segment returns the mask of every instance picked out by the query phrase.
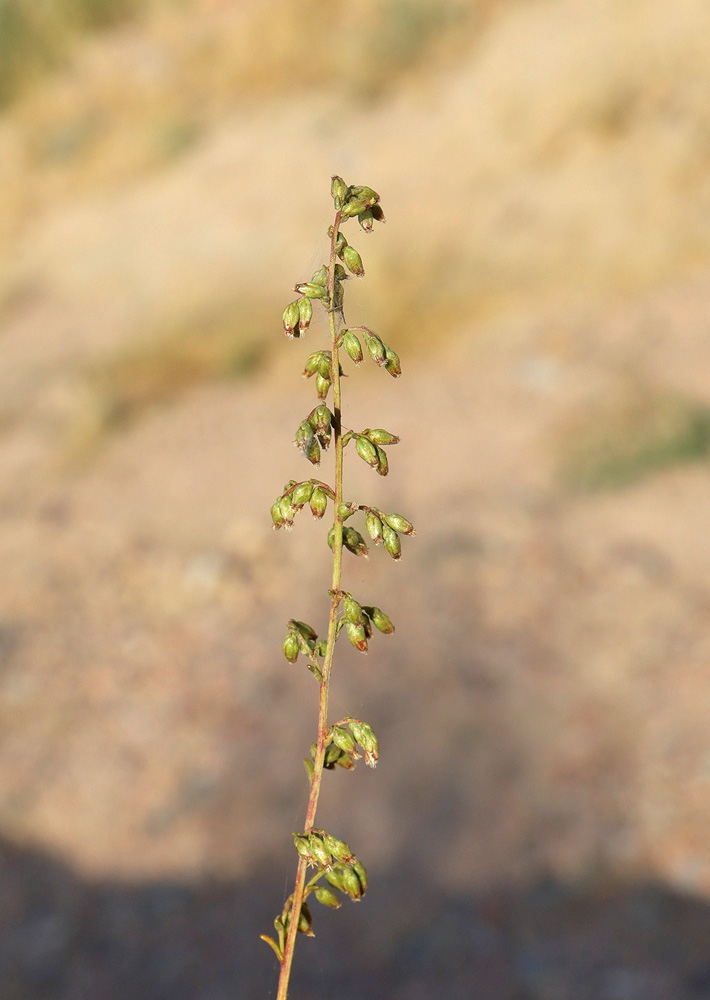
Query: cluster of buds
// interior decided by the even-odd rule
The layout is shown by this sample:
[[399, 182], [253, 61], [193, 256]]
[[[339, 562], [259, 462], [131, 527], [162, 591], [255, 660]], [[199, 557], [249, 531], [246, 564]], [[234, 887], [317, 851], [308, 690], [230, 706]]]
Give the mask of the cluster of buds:
[[347, 186], [341, 177], [337, 176], [332, 177], [331, 192], [336, 210], [340, 212], [342, 219], [348, 219], [356, 216], [362, 228], [367, 232], [371, 232], [374, 221], [385, 222], [385, 216], [379, 204], [380, 196], [371, 188], [359, 185]]
[[339, 342], [356, 365], [362, 363], [364, 356], [362, 345], [358, 333], [362, 334], [368, 354], [377, 365], [383, 368], [393, 377], [399, 377], [402, 373], [400, 358], [397, 353], [385, 344], [381, 338], [367, 327], [360, 326], [347, 328], [341, 331]]
[[[307, 379], [316, 376], [316, 389], [319, 400], [325, 400], [331, 387], [332, 381], [332, 351], [320, 350], [310, 355], [307, 361], [302, 376]], [[343, 374], [342, 367], [339, 367], [339, 374]]]
[[331, 441], [332, 413], [325, 404], [321, 403], [313, 409], [299, 425], [296, 432], [294, 442], [296, 446], [313, 465], [320, 465], [321, 448], [327, 449]]
[[366, 764], [374, 768], [379, 758], [379, 744], [372, 728], [369, 724], [360, 720], [349, 717], [332, 727], [328, 739], [332, 741], [329, 746], [334, 745], [351, 760], [351, 764], [362, 757], [357, 749], [358, 744], [363, 751]]
[[320, 519], [324, 516], [327, 506], [328, 499], [334, 500], [333, 491], [325, 484], [317, 480], [311, 480], [304, 482], [289, 481], [284, 488], [284, 492], [277, 499], [271, 507], [271, 515], [273, 528], [277, 530], [284, 526], [288, 531], [293, 525], [296, 513], [308, 503], [314, 518]]
[[392, 558], [397, 561], [401, 558], [401, 542], [398, 534], [403, 534], [411, 536], [416, 533], [413, 525], [407, 518], [397, 513], [386, 513], [376, 508], [369, 507], [361, 508], [366, 510], [365, 526], [370, 537], [375, 544], [382, 543], [385, 549]]
[[[367, 874], [365, 868], [354, 855], [348, 845], [322, 830], [314, 829], [305, 834], [293, 833], [296, 849], [301, 857], [305, 858], [308, 864], [318, 869], [319, 875], [324, 873], [328, 882], [335, 888], [346, 894], [353, 900], [359, 900], [364, 894], [367, 888]], [[325, 903], [332, 906], [332, 902]]]
[[291, 619], [288, 623], [288, 630], [282, 644], [282, 648], [285, 658], [291, 663], [295, 663], [300, 655], [304, 655], [307, 659], [307, 667], [316, 677], [319, 683], [322, 679], [322, 672], [320, 666], [320, 659], [325, 656], [326, 648], [326, 639], [318, 639], [318, 635], [310, 625], [299, 620]]
[[373, 636], [372, 628], [373, 624], [383, 634], [394, 634], [395, 628], [389, 616], [378, 607], [361, 605], [346, 591], [343, 598], [343, 613], [337, 625], [338, 634], [344, 627], [352, 645], [361, 652], [366, 653], [368, 649], [368, 640]]
[[355, 440], [356, 451], [360, 458], [377, 471], [380, 476], [387, 476], [389, 469], [388, 459], [383, 447], [395, 445], [400, 441], [399, 437], [381, 428], [372, 429], [367, 428], [360, 433], [348, 432], [344, 439], [344, 445], [351, 440]]

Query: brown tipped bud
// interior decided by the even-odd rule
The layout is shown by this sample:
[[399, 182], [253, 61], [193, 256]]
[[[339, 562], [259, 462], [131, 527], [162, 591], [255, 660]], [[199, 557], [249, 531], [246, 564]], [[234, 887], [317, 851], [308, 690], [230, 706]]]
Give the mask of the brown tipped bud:
[[306, 482], [304, 482], [297, 485], [293, 490], [291, 497], [292, 505], [300, 509], [309, 501], [313, 490], [313, 484]]
[[343, 338], [343, 346], [346, 352], [356, 365], [362, 364], [363, 356], [362, 346], [360, 341], [356, 334], [351, 331], [345, 331]]
[[270, 511], [274, 529], [277, 530], [284, 525], [284, 518], [281, 512], [280, 504], [280, 500], [277, 500], [271, 507]]
[[359, 878], [355, 871], [349, 866], [342, 868], [342, 875], [343, 891], [347, 893], [351, 900], [358, 901], [363, 894], [363, 889]]
[[294, 337], [294, 331], [299, 322], [299, 306], [298, 301], [292, 301], [283, 311], [283, 326], [288, 337]]
[[321, 449], [317, 439], [314, 436], [309, 446], [305, 451], [305, 457], [315, 466], [320, 465]]
[[363, 619], [362, 608], [358, 602], [348, 595], [344, 597], [343, 608], [345, 619], [355, 624], [363, 624]]
[[332, 355], [330, 351], [321, 352], [321, 356], [318, 367], [318, 373], [323, 379], [332, 380]]
[[295, 437], [295, 445], [306, 454], [314, 438], [314, 432], [309, 420], [303, 420], [297, 429]]
[[366, 606], [363, 609], [370, 618], [378, 630], [385, 634], [394, 634], [395, 628], [388, 615], [377, 607]]
[[311, 300], [307, 297], [303, 296], [298, 300], [299, 318], [299, 329], [301, 333], [305, 332], [311, 322], [312, 314], [312, 305]]
[[388, 460], [386, 454], [383, 449], [378, 446], [376, 446], [378, 461], [376, 471], [381, 476], [387, 476], [389, 469]]
[[362, 214], [372, 208], [379, 200], [379, 195], [371, 188], [364, 186], [352, 186], [347, 189], [346, 198], [343, 206], [342, 213], [343, 218], [349, 218], [353, 216]]
[[359, 456], [364, 461], [372, 467], [377, 468], [379, 463], [378, 450], [377, 446], [363, 436], [356, 436], [356, 449]]
[[291, 505], [289, 497], [283, 497], [279, 502], [279, 510], [280, 514], [283, 519], [284, 526], [287, 530], [292, 526], [295, 513], [294, 509]]
[[384, 366], [390, 375], [396, 378], [403, 374], [399, 357], [395, 352], [388, 348], [386, 351], [386, 358]]
[[368, 880], [366, 871], [363, 865], [357, 859], [353, 859], [352, 866], [353, 870], [358, 877], [361, 885], [362, 895], [366, 892], [368, 884]]
[[316, 886], [313, 891], [314, 894], [318, 902], [330, 908], [338, 908], [341, 906], [341, 902], [332, 890], [324, 886]]
[[360, 624], [355, 624], [346, 620], [345, 624], [348, 637], [352, 645], [362, 653], [367, 653], [368, 649], [367, 639], [364, 626]]
[[331, 852], [325, 845], [322, 837], [320, 833], [316, 831], [311, 831], [309, 835], [309, 844], [311, 855], [318, 865], [327, 870], [331, 867]]
[[393, 530], [410, 536], [415, 534], [415, 529], [410, 521], [398, 513], [383, 514], [384, 520]]
[[382, 523], [379, 517], [371, 511], [368, 511], [366, 517], [366, 528], [372, 540], [377, 544], [382, 540]]
[[332, 418], [331, 412], [325, 404], [321, 404], [314, 410], [312, 417], [313, 425], [317, 431], [322, 433], [330, 431]]
[[309, 378], [318, 372], [323, 356], [323, 351], [317, 351], [312, 353], [307, 360], [306, 365], [302, 374], [304, 378]]
[[331, 381], [319, 374], [316, 376], [316, 386], [318, 398], [324, 400], [327, 396], [331, 385]]
[[342, 521], [344, 521], [353, 515], [358, 510], [357, 506], [350, 503], [340, 503], [337, 509], [338, 515]]
[[352, 721], [349, 723], [352, 734], [365, 753], [365, 761], [367, 765], [374, 768], [379, 758], [379, 749], [378, 742], [371, 727], [366, 723], [357, 723]]
[[399, 560], [401, 557], [401, 543], [399, 537], [396, 532], [389, 527], [390, 526], [383, 522], [383, 540], [384, 546], [387, 551], [394, 560]]
[[368, 429], [362, 432], [367, 438], [375, 444], [381, 446], [386, 446], [395, 445], [400, 442], [400, 437], [381, 428], [376, 428], [372, 430]]
[[355, 275], [359, 277], [363, 276], [365, 272], [360, 254], [351, 246], [346, 246], [343, 251], [343, 260], [348, 269]]
[[327, 881], [336, 888], [344, 892], [344, 884], [342, 874], [342, 869], [338, 867], [326, 872], [325, 876]]
[[323, 837], [325, 845], [332, 856], [337, 862], [349, 863], [354, 860], [354, 856], [349, 846], [344, 842], [330, 834], [323, 833]]
[[315, 298], [319, 299], [323, 299], [327, 298], [327, 288], [322, 285], [311, 282], [304, 283], [300, 283], [294, 286], [294, 290], [300, 295], [304, 295], [311, 299]]
[[284, 655], [289, 662], [293, 663], [297, 660], [299, 653], [299, 644], [297, 636], [294, 632], [289, 632], [284, 639], [282, 647], [283, 649]]
[[340, 755], [336, 761], [336, 765], [348, 770], [354, 769], [355, 765], [352, 760], [348, 754], [341, 751]]
[[299, 633], [303, 636], [304, 639], [311, 641], [315, 641], [318, 637], [317, 633], [309, 624], [299, 620], [291, 619], [288, 624]]
[[369, 210], [358, 215], [358, 221], [363, 230], [368, 233], [372, 231], [373, 225], [373, 212]]
[[343, 540], [346, 547], [354, 554], [358, 556], [367, 556], [367, 546], [362, 536], [357, 530], [347, 526], [343, 526]]
[[360, 755], [357, 751], [357, 747], [352, 735], [345, 729], [341, 727], [334, 727], [332, 734], [333, 743], [342, 751], [352, 758], [359, 759]]
[[369, 331], [365, 331], [365, 337], [368, 352], [374, 361], [380, 366], [384, 364], [386, 360], [386, 349], [381, 339], [375, 334]]
[[336, 211], [341, 209], [347, 194], [347, 186], [342, 178], [337, 175], [332, 176], [331, 189], [331, 193]]
[[312, 513], [315, 518], [322, 518], [327, 508], [327, 494], [319, 487], [315, 487], [310, 499], [310, 508]]

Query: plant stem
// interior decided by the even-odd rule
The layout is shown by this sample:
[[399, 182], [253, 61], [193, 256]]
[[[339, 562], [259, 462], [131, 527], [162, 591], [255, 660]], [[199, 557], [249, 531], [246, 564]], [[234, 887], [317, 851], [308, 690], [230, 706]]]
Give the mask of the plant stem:
[[[320, 790], [326, 747], [329, 687], [336, 637], [337, 613], [341, 597], [340, 589], [343, 543], [343, 523], [338, 509], [343, 499], [343, 445], [342, 440], [340, 371], [337, 342], [338, 332], [336, 312], [333, 307], [336, 257], [335, 248], [342, 214], [337, 211], [332, 230], [328, 275], [329, 308], [328, 312], [332, 351], [333, 428], [335, 455], [335, 479], [333, 569], [331, 600], [326, 649], [322, 671], [322, 681], [320, 685], [318, 728], [315, 758], [304, 831], [308, 832], [313, 828]], [[286, 1000], [301, 909], [303, 902], [307, 862], [300, 856], [298, 865], [289, 925], [279, 980], [277, 1000]]]

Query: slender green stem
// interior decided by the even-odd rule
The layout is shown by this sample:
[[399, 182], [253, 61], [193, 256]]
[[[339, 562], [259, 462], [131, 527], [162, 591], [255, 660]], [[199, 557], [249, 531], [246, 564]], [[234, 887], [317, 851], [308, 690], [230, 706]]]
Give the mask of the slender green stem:
[[[341, 425], [341, 388], [337, 338], [338, 332], [336, 313], [333, 307], [336, 257], [335, 249], [341, 217], [337, 211], [332, 230], [328, 276], [329, 307], [328, 311], [332, 349], [333, 428], [335, 456], [335, 479], [333, 569], [331, 600], [326, 649], [322, 671], [322, 681], [320, 685], [318, 731], [314, 764], [304, 831], [308, 832], [313, 828], [323, 772], [327, 733], [327, 715], [330, 679], [335, 645], [338, 607], [342, 596], [340, 590], [343, 543], [343, 523], [338, 509], [343, 499], [343, 446]], [[305, 858], [299, 857], [291, 914], [278, 987], [277, 1000], [286, 1000], [303, 897], [307, 864]]]

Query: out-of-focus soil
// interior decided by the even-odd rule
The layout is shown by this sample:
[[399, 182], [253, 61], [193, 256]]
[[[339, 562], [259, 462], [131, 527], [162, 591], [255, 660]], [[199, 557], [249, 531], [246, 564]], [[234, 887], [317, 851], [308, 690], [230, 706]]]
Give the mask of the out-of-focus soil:
[[[481, 27], [467, 57], [426, 84], [414, 77], [343, 124], [321, 92], [234, 113], [183, 159], [114, 191], [37, 205], [16, 224], [3, 272], [3, 391], [0, 446], [0, 779], [1, 1000], [274, 996], [271, 954], [257, 940], [281, 905], [295, 868], [289, 833], [302, 823], [307, 788], [301, 760], [313, 735], [317, 686], [308, 672], [280, 656], [285, 623], [292, 616], [324, 627], [330, 558], [322, 526], [302, 512], [292, 533], [272, 533], [267, 510], [287, 479], [311, 474], [290, 441], [314, 394], [296, 375], [323, 335], [316, 322], [304, 343], [285, 343], [277, 321], [292, 279], [308, 277], [327, 218], [326, 182], [333, 169], [381, 189], [389, 224], [361, 246], [369, 276], [351, 292], [350, 321], [381, 322], [403, 361], [403, 378], [346, 364], [346, 425], [386, 427], [401, 434], [387, 480], [350, 461], [347, 494], [411, 517], [418, 529], [397, 565], [378, 549], [365, 560], [346, 559], [345, 586], [390, 613], [398, 632], [373, 640], [368, 657], [339, 648], [331, 712], [366, 717], [380, 734], [382, 757], [377, 772], [328, 773], [318, 822], [347, 839], [370, 868], [372, 887], [362, 905], [316, 916], [317, 941], [299, 943], [294, 996], [405, 1000], [475, 996], [517, 1000], [690, 1000], [710, 997], [710, 631], [710, 481], [702, 450], [683, 436], [710, 408], [707, 143], [708, 13], [703, 4], [589, 2], [509, 4]], [[111, 419], [103, 393], [108, 380], [134, 378], [124, 356], [151, 344], [150, 363], [160, 368], [162, 337], [212, 308], [230, 318], [236, 344], [257, 344], [256, 369], [235, 379], [189, 375]], [[616, 472], [601, 490], [588, 477], [612, 455]], [[659, 446], [656, 416], [669, 411], [676, 422]]]

